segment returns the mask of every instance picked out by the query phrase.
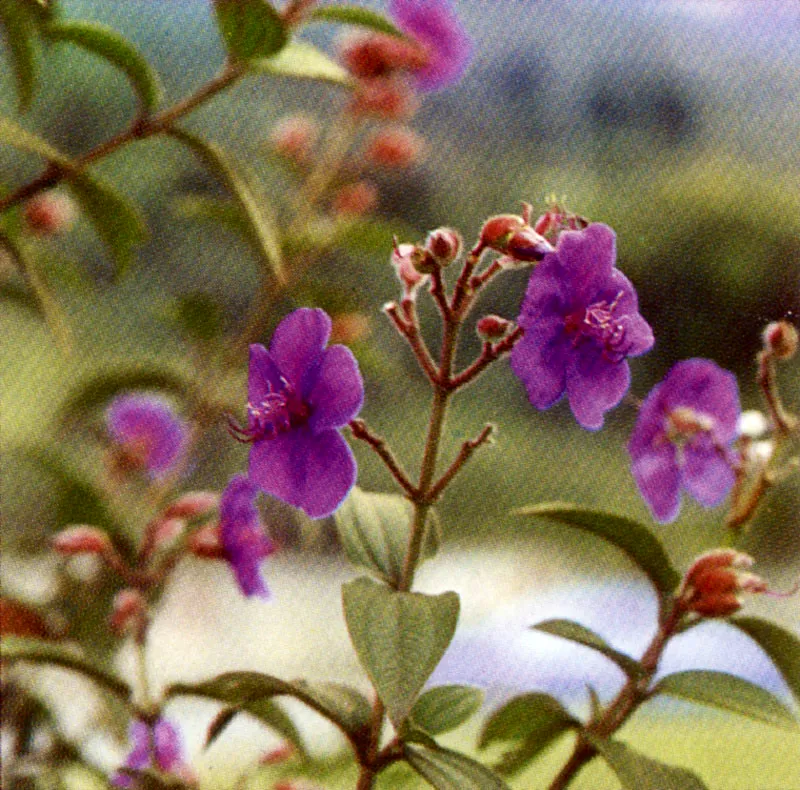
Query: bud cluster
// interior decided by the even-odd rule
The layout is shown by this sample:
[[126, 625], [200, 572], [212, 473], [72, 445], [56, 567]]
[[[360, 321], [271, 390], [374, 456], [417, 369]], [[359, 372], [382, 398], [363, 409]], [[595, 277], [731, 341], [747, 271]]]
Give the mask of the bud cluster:
[[426, 282], [430, 275], [449, 265], [458, 258], [462, 248], [462, 238], [456, 230], [449, 228], [439, 228], [429, 233], [424, 244], [399, 243], [395, 240], [390, 260], [397, 276], [403, 286], [405, 298], [414, 299], [419, 286]]
[[522, 216], [508, 214], [495, 216], [486, 221], [480, 233], [479, 249], [491, 249], [504, 255], [501, 261], [504, 268], [514, 268], [541, 261], [547, 253], [554, 250], [552, 244], [529, 224], [531, 207], [524, 203]]

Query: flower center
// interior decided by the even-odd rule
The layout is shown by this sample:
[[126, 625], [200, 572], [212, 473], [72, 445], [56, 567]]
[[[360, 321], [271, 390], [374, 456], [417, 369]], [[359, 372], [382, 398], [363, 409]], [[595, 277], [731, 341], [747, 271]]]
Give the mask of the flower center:
[[272, 439], [306, 422], [310, 414], [310, 408], [300, 397], [294, 388], [285, 378], [281, 378], [281, 383], [279, 391], [273, 391], [271, 385], [267, 394], [257, 403], [248, 403], [247, 410], [248, 420], [246, 429], [229, 419], [230, 432], [239, 441], [250, 443], [267, 439]]
[[571, 336], [573, 346], [577, 346], [584, 339], [592, 340], [595, 344], [603, 350], [604, 355], [614, 361], [621, 359], [625, 356], [623, 345], [626, 333], [624, 324], [615, 315], [615, 311], [623, 294], [621, 291], [612, 302], [604, 300], [590, 304], [587, 308], [575, 311], [565, 317], [565, 331]]
[[710, 416], [697, 412], [689, 407], [682, 406], [674, 409], [667, 415], [665, 422], [665, 433], [668, 440], [674, 444], [682, 446], [689, 443], [701, 434], [711, 433], [714, 426], [714, 420]]

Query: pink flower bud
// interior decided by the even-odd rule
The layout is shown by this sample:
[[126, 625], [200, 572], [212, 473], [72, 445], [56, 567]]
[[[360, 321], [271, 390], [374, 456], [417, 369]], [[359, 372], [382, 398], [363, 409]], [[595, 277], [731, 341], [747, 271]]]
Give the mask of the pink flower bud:
[[222, 544], [219, 528], [218, 524], [204, 526], [194, 531], [187, 540], [187, 551], [197, 557], [203, 559], [226, 559], [226, 553]]
[[319, 128], [316, 122], [308, 116], [302, 115], [295, 115], [283, 118], [274, 126], [269, 138], [273, 148], [277, 153], [292, 161], [303, 164], [310, 160], [319, 135]]
[[262, 755], [259, 761], [261, 765], [275, 765], [283, 763], [292, 758], [297, 753], [294, 745], [288, 742], [284, 742], [276, 748], [269, 751]]
[[110, 539], [107, 534], [99, 528], [86, 525], [79, 525], [64, 529], [53, 536], [51, 543], [54, 550], [64, 556], [71, 556], [81, 554], [92, 554], [101, 555], [113, 549]]
[[198, 519], [209, 515], [219, 507], [219, 494], [208, 491], [194, 491], [184, 494], [168, 506], [163, 513], [163, 517], [167, 519], [177, 518], [192, 519]]
[[428, 59], [424, 49], [409, 39], [377, 33], [352, 33], [340, 40], [338, 47], [339, 59], [351, 74], [359, 79], [368, 80], [389, 75], [400, 70], [416, 70], [426, 66]]
[[399, 80], [383, 77], [364, 81], [358, 85], [348, 109], [351, 114], [358, 116], [368, 116], [386, 120], [397, 121], [410, 119], [417, 111], [419, 104], [417, 97], [406, 84]]
[[181, 518], [161, 518], [151, 523], [147, 528], [152, 531], [152, 547], [154, 551], [158, 551], [171, 547], [185, 531], [186, 527], [186, 521]]
[[779, 360], [786, 360], [792, 358], [798, 349], [798, 332], [795, 326], [787, 321], [770, 322], [764, 330], [762, 337], [765, 350]]
[[109, 616], [109, 626], [115, 635], [122, 636], [133, 631], [139, 631], [146, 618], [147, 612], [147, 605], [142, 593], [138, 590], [128, 588], [118, 592], [113, 601], [111, 614]]
[[513, 322], [496, 315], [489, 315], [483, 317], [477, 322], [476, 327], [477, 334], [484, 340], [493, 341], [500, 340], [508, 334], [513, 326]]
[[411, 130], [403, 128], [392, 128], [379, 131], [373, 135], [368, 142], [363, 155], [367, 161], [375, 165], [388, 168], [404, 168], [418, 162], [423, 151], [424, 145], [421, 138]]
[[427, 275], [420, 273], [414, 262], [419, 255], [419, 246], [408, 243], [399, 244], [395, 243], [390, 259], [398, 278], [403, 285], [406, 295], [413, 296], [417, 288], [427, 279]]
[[341, 187], [334, 196], [332, 206], [333, 212], [338, 215], [355, 217], [370, 213], [378, 205], [378, 193], [377, 188], [374, 184], [363, 180]]
[[460, 235], [456, 230], [449, 228], [439, 228], [430, 232], [427, 237], [425, 247], [438, 261], [442, 266], [446, 266], [453, 262], [459, 255], [462, 247], [462, 240]]
[[527, 224], [525, 218], [514, 215], [499, 215], [488, 219], [481, 230], [480, 245], [497, 251], [519, 262], [526, 263], [540, 261], [547, 252], [552, 252], [554, 248], [547, 240]]
[[28, 229], [41, 236], [52, 236], [69, 230], [75, 221], [76, 215], [76, 206], [68, 195], [58, 192], [47, 192], [34, 196], [23, 207], [23, 219]]

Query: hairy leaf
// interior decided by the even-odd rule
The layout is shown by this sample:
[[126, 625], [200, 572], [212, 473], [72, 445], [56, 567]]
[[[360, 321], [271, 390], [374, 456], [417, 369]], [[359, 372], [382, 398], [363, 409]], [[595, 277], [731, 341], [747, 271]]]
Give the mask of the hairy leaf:
[[482, 704], [484, 693], [481, 689], [472, 686], [454, 685], [445, 685], [432, 688], [425, 692], [418, 698], [411, 711], [409, 718], [412, 723], [431, 735], [437, 735], [455, 729], [477, 713]]
[[413, 769], [438, 790], [508, 790], [508, 785], [487, 767], [461, 753], [440, 747], [435, 749], [417, 744], [404, 744], [404, 756]]

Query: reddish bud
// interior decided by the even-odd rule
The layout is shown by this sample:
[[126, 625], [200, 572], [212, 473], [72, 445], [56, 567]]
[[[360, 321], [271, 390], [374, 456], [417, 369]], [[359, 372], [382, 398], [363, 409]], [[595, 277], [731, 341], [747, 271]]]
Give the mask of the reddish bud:
[[308, 162], [311, 158], [315, 146], [319, 136], [319, 127], [314, 120], [305, 115], [285, 116], [273, 128], [269, 138], [273, 148], [276, 152], [288, 159], [301, 164]]
[[30, 231], [42, 236], [51, 236], [67, 231], [75, 221], [76, 213], [75, 205], [68, 195], [58, 192], [47, 192], [33, 197], [23, 207], [23, 220]]
[[141, 592], [135, 589], [124, 589], [117, 593], [113, 601], [111, 614], [109, 616], [109, 626], [115, 635], [122, 636], [128, 633], [140, 631], [146, 619], [147, 613], [147, 604]]
[[172, 546], [184, 532], [186, 528], [186, 521], [181, 518], [162, 518], [150, 523], [149, 529], [152, 530], [152, 546], [154, 551], [162, 550]]
[[218, 524], [204, 526], [194, 531], [187, 539], [187, 550], [196, 557], [204, 559], [224, 559], [226, 555], [221, 539]]
[[419, 286], [427, 279], [427, 275], [420, 273], [415, 263], [415, 259], [419, 257], [420, 249], [417, 245], [407, 243], [399, 244], [395, 241], [394, 247], [390, 259], [398, 278], [403, 285], [406, 296], [413, 296]]
[[289, 760], [295, 755], [296, 751], [295, 747], [290, 742], [285, 742], [276, 748], [262, 755], [259, 761], [262, 765], [275, 765], [283, 763]]
[[34, 610], [16, 600], [0, 597], [0, 635], [7, 636], [29, 637], [46, 639], [52, 637], [51, 629], [45, 619]]
[[363, 180], [341, 187], [333, 197], [332, 209], [335, 214], [345, 216], [361, 216], [369, 213], [378, 205], [378, 191], [376, 186], [370, 182]]
[[777, 359], [786, 360], [794, 356], [798, 347], [798, 331], [794, 325], [786, 321], [771, 322], [764, 330], [762, 337], [765, 350]]
[[386, 76], [400, 70], [417, 70], [427, 65], [428, 57], [424, 50], [409, 39], [377, 33], [353, 33], [340, 40], [338, 47], [339, 59], [351, 74], [359, 79], [368, 80]]
[[208, 491], [194, 491], [184, 494], [168, 506], [163, 513], [163, 517], [167, 519], [179, 518], [190, 519], [198, 519], [209, 515], [219, 508], [219, 494]]
[[424, 146], [422, 139], [413, 131], [403, 128], [383, 129], [374, 134], [368, 142], [364, 151], [364, 156], [367, 161], [378, 166], [390, 168], [404, 168], [418, 162], [421, 157]]
[[513, 215], [499, 215], [488, 219], [481, 230], [480, 239], [480, 247], [487, 247], [503, 254], [520, 263], [536, 262], [541, 260], [547, 252], [552, 252], [554, 248], [546, 239], [529, 226], [524, 217]]
[[350, 344], [360, 340], [368, 336], [371, 330], [370, 320], [365, 314], [355, 312], [332, 316], [332, 323], [331, 334], [329, 340], [330, 343], [337, 343]]
[[51, 541], [51, 545], [56, 552], [64, 556], [71, 556], [81, 554], [93, 554], [102, 555], [112, 549], [112, 545], [106, 533], [98, 528], [86, 525], [79, 525], [62, 530], [54, 535]]
[[704, 617], [725, 617], [735, 613], [740, 609], [742, 604], [735, 592], [708, 595], [695, 601], [690, 608], [694, 612]]
[[415, 94], [406, 84], [398, 80], [381, 77], [359, 83], [349, 106], [349, 111], [355, 116], [370, 116], [385, 120], [391, 120], [396, 121], [409, 119], [416, 113], [419, 103]]
[[476, 327], [477, 334], [484, 340], [493, 341], [500, 340], [509, 333], [513, 326], [513, 322], [496, 315], [489, 315], [483, 317], [477, 322]]
[[462, 247], [462, 240], [460, 235], [457, 231], [450, 228], [438, 228], [428, 234], [426, 241], [425, 247], [437, 260], [442, 266], [446, 266], [453, 262], [459, 255]]

